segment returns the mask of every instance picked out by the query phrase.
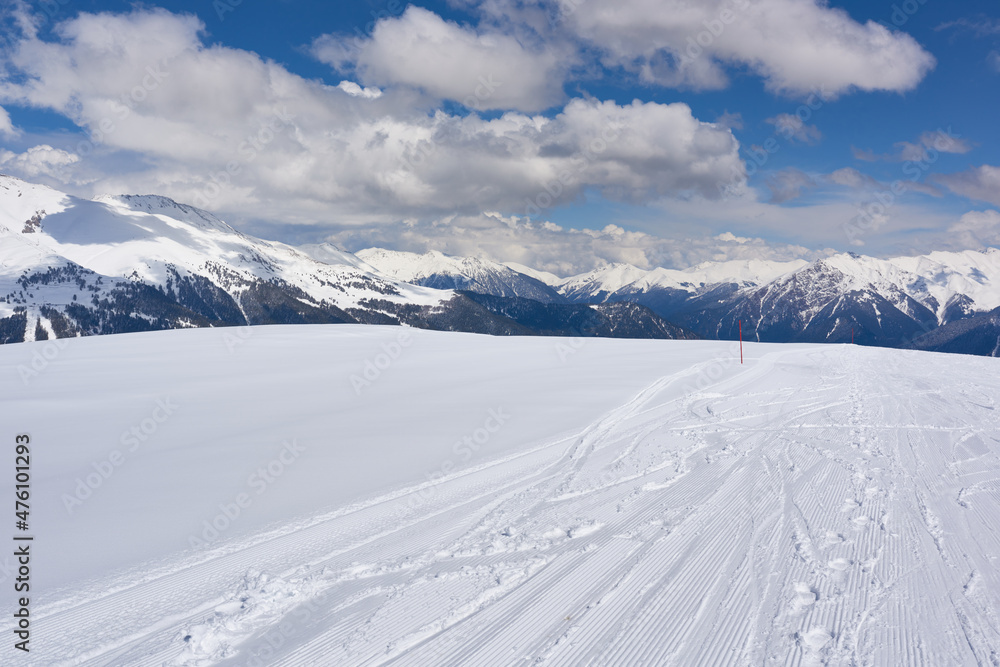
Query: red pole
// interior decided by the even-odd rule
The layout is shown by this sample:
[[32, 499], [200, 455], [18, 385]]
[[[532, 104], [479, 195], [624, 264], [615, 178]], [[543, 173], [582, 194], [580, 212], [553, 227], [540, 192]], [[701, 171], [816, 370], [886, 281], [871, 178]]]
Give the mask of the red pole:
[[743, 361], [743, 357], [742, 334], [742, 320], [739, 320], [739, 332], [740, 346], [741, 362], [741, 366], [744, 362]]

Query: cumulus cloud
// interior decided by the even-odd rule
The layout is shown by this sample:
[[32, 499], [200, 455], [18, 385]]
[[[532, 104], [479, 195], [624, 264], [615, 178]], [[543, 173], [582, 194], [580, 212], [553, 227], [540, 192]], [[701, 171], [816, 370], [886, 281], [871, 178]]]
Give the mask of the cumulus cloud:
[[386, 17], [377, 23], [370, 37], [363, 40], [341, 35], [326, 35], [313, 42], [312, 52], [320, 60], [339, 70], [352, 69], [368, 84], [413, 86], [439, 98], [453, 100], [475, 110], [512, 109], [531, 112], [548, 108], [563, 100], [562, 81], [572, 55], [567, 52], [560, 53], [541, 46], [530, 48], [514, 37], [497, 31], [480, 30], [445, 20], [429, 10], [410, 5], [400, 17]]
[[382, 96], [382, 91], [374, 87], [369, 87], [363, 88], [355, 82], [345, 80], [340, 82], [338, 88], [352, 96], [357, 97], [362, 97], [368, 99], [376, 99]]
[[64, 182], [68, 177], [66, 168], [81, 161], [78, 156], [48, 145], [38, 145], [22, 153], [16, 153], [9, 151], [0, 151], [0, 166], [18, 176], [29, 178], [36, 178], [40, 176], [53, 177]]
[[[197, 18], [156, 9], [119, 14], [82, 14], [58, 27], [54, 42], [27, 36], [9, 54], [9, 68], [18, 75], [0, 81], [0, 101], [54, 110], [86, 130], [90, 138], [72, 146], [94, 172], [111, 163], [93, 185], [95, 190], [157, 192], [210, 209], [259, 219], [269, 217], [287, 222], [324, 222], [334, 216], [365, 222], [497, 209], [517, 213], [573, 200], [590, 188], [616, 199], [639, 201], [665, 196], [718, 196], [718, 183], [745, 176], [736, 140], [728, 128], [698, 121], [686, 104], [617, 103], [575, 99], [556, 114], [542, 117], [513, 111], [492, 119], [436, 111], [429, 116], [418, 92], [394, 85], [379, 95], [348, 85], [334, 87], [302, 78], [250, 52], [202, 43], [203, 26]], [[127, 170], [114, 161], [137, 155]], [[448, 24], [447, 31], [467, 30]]]
[[766, 120], [767, 123], [774, 125], [778, 134], [791, 141], [795, 141], [806, 144], [817, 144], [823, 135], [816, 126], [806, 124], [798, 115], [784, 113]]
[[[910, 36], [890, 30], [874, 22], [858, 23], [841, 9], [832, 8], [820, 0], [711, 0], [694, 3], [683, 0], [588, 0], [584, 3], [537, 0], [537, 4], [562, 7], [562, 21], [580, 38], [601, 51], [606, 63], [637, 70], [645, 81], [671, 86], [688, 86], [698, 89], [717, 89], [727, 85], [726, 65], [746, 66], [764, 78], [770, 89], [795, 94], [821, 90], [829, 97], [853, 90], [907, 91], [913, 89], [935, 65], [935, 59]], [[521, 2], [495, 0], [487, 4], [511, 6]]]
[[2, 107], [0, 107], [0, 136], [13, 137], [20, 133], [18, 131], [14, 126], [8, 112]]
[[947, 230], [958, 237], [958, 244], [963, 247], [989, 246], [1000, 247], [1000, 211], [992, 210], [972, 211], [965, 214]]
[[966, 197], [1000, 206], [1000, 167], [988, 165], [983, 165], [967, 171], [946, 175], [939, 175], [934, 178], [935, 181], [942, 184], [953, 192]]
[[728, 232], [713, 236], [704, 235], [670, 239], [640, 231], [630, 231], [612, 223], [599, 230], [565, 228], [547, 221], [535, 221], [519, 216], [505, 216], [496, 212], [470, 216], [452, 216], [428, 222], [411, 221], [404, 223], [362, 228], [345, 228], [327, 239], [353, 252], [368, 247], [379, 247], [423, 253], [433, 250], [456, 256], [483, 256], [502, 262], [513, 262], [562, 276], [576, 275], [610, 263], [624, 262], [647, 269], [659, 266], [682, 269], [707, 261], [760, 258], [786, 261], [794, 259], [815, 257], [821, 254], [799, 246], [769, 243], [759, 238], [740, 237]]

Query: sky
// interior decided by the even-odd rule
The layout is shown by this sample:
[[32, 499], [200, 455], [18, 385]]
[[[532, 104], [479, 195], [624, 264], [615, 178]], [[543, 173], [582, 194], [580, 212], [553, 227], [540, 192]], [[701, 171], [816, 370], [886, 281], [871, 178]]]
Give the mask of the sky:
[[131, 4], [93, 0], [6, 1], [0, 13], [0, 171], [88, 198], [102, 194], [159, 194], [212, 211], [244, 232], [294, 244], [329, 241], [353, 251], [368, 247], [485, 256], [569, 276], [613, 261], [681, 269], [707, 260], [814, 258], [846, 250], [880, 257], [1000, 246], [1000, 61], [1000, 8], [985, 0], [851, 0], [444, 0], [437, 2], [285, 0], [182, 0]]

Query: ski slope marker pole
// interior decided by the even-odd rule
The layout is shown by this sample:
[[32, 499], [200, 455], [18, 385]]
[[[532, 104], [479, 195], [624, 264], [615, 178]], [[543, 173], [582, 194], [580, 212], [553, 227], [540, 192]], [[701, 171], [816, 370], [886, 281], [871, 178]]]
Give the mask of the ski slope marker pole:
[[739, 320], [739, 329], [740, 349], [741, 361], [741, 365], [743, 365], [743, 355], [742, 332], [742, 320]]

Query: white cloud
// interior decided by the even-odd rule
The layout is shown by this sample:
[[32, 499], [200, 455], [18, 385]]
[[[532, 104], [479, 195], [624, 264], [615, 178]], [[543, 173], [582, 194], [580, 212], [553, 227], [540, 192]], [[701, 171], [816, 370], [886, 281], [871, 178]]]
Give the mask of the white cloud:
[[806, 144], [813, 144], [818, 143], [822, 136], [818, 128], [812, 125], [808, 125], [797, 115], [784, 113], [767, 119], [766, 122], [775, 126], [776, 132], [786, 139]]
[[985, 37], [993, 35], [1000, 34], [1000, 19], [992, 19], [984, 16], [980, 16], [975, 19], [962, 18], [943, 23], [935, 27], [935, 31], [939, 31], [951, 29], [957, 31], [966, 31], [970, 32], [977, 37]]
[[998, 73], [1000, 73], [1000, 51], [993, 50], [989, 53], [987, 57], [987, 63], [992, 69]]
[[0, 107], [0, 136], [14, 137], [18, 135], [19, 131], [14, 126], [8, 112], [2, 107]]
[[973, 146], [959, 136], [953, 133], [950, 127], [946, 130], [939, 130], [922, 133], [919, 142], [927, 149], [932, 149], [942, 153], [963, 154], [970, 152]]
[[984, 165], [967, 171], [948, 175], [938, 175], [933, 179], [942, 184], [955, 193], [966, 197], [1000, 206], [1000, 167], [988, 165]]
[[855, 169], [847, 167], [837, 170], [827, 175], [824, 179], [834, 184], [869, 193], [892, 193], [893, 197], [904, 192], [918, 192], [935, 197], [941, 197], [942, 193], [938, 188], [930, 184], [921, 182], [905, 174], [906, 178], [901, 178], [891, 183], [884, 183]]
[[746, 237], [739, 237], [730, 232], [725, 232], [714, 237], [718, 240], [728, 242], [733, 242], [741, 244], [745, 244], [754, 240]]
[[744, 127], [744, 122], [742, 116], [739, 112], [731, 113], [726, 111], [715, 120], [714, 122], [720, 125], [720, 126], [729, 128], [733, 130], [742, 130]]
[[698, 121], [686, 104], [635, 103], [624, 105], [575, 98], [553, 117], [509, 112], [495, 119], [426, 112], [426, 99], [411, 90], [390, 86], [379, 97], [344, 85], [334, 87], [302, 78], [250, 52], [201, 43], [202, 24], [195, 18], [159, 10], [136, 10], [126, 14], [83, 14], [59, 27], [56, 42], [25, 38], [9, 56], [17, 78], [0, 80], [0, 101], [51, 109], [71, 119], [92, 136], [75, 147], [94, 182], [94, 191], [155, 192], [238, 217], [322, 224], [334, 217], [361, 222], [375, 222], [411, 216], [427, 219], [453, 213], [497, 209], [517, 213], [575, 200], [590, 188], [616, 200], [641, 201], [664, 196], [718, 196], [718, 182], [744, 183], [745, 175], [736, 140], [728, 128]]
[[828, 180], [838, 185], [856, 189], [878, 189], [881, 185], [877, 180], [852, 168], [843, 168], [833, 172], [827, 176]]
[[380, 89], [373, 87], [367, 87], [363, 88], [355, 82], [344, 80], [337, 87], [350, 95], [356, 97], [362, 97], [368, 99], [378, 99], [383, 94]]
[[36, 178], [40, 176], [54, 177], [60, 180], [67, 180], [66, 168], [79, 162], [79, 156], [43, 144], [33, 147], [22, 153], [16, 153], [9, 151], [0, 151], [0, 166], [19, 176], [30, 178]]
[[800, 170], [793, 168], [787, 168], [767, 176], [765, 183], [772, 193], [771, 203], [780, 204], [798, 198], [806, 190], [816, 187], [814, 179]]
[[970, 152], [974, 147], [959, 135], [955, 134], [950, 128], [924, 132], [915, 142], [902, 141], [894, 144], [896, 152], [885, 154], [878, 154], [873, 151], [865, 149], [852, 148], [853, 154], [856, 159], [869, 162], [883, 161], [896, 162], [903, 162], [910, 161], [917, 162], [932, 161], [932, 152], [940, 153], [963, 154]]
[[572, 55], [548, 50], [544, 47], [528, 48], [517, 39], [501, 32], [479, 30], [442, 19], [436, 13], [411, 5], [400, 17], [389, 17], [377, 22], [369, 39], [361, 40], [343, 35], [326, 35], [314, 41], [313, 52], [316, 57], [339, 70], [353, 67], [364, 82], [378, 86], [395, 85], [413, 86], [439, 98], [453, 100], [475, 110], [510, 109], [537, 111], [551, 107], [563, 99], [562, 80]]
[[[869, 254], [907, 254], [915, 250], [917, 254], [941, 248], [939, 232], [954, 222], [954, 214], [944, 207], [923, 201], [915, 202], [903, 197], [882, 193], [889, 206], [882, 205], [878, 197], [869, 192], [849, 193], [845, 196], [828, 192], [815, 203], [804, 206], [789, 206], [759, 200], [757, 190], [749, 189], [745, 195], [712, 202], [676, 199], [658, 201], [650, 207], [662, 211], [662, 220], [671, 221], [672, 230], [709, 230], [713, 233], [731, 231], [744, 236], [780, 239], [785, 242], [814, 248], [825, 247], [843, 248], [856, 240], [863, 244]], [[631, 222], [634, 228], [654, 234], [662, 233], [662, 223], [647, 222], [640, 218]]]
[[964, 247], [989, 246], [1000, 247], [1000, 211], [992, 210], [972, 211], [965, 214], [947, 230], [957, 236], [959, 244]]
[[713, 236], [698, 234], [677, 238], [668, 238], [640, 231], [630, 231], [612, 223], [600, 230], [567, 229], [549, 222], [532, 221], [520, 216], [505, 216], [496, 212], [470, 216], [452, 216], [429, 222], [415, 222], [342, 229], [328, 238], [336, 244], [354, 251], [369, 247], [381, 247], [420, 253], [435, 250], [458, 256], [484, 256], [502, 262], [514, 262], [562, 276], [575, 275], [610, 263], [625, 262], [647, 269], [662, 266], [669, 268], [686, 268], [703, 262], [761, 258], [785, 261], [800, 258], [811, 258], [823, 255], [800, 246], [769, 243], [759, 238], [740, 237], [728, 232]]
[[608, 63], [638, 70], [645, 80], [670, 86], [684, 85], [703, 89], [722, 88], [727, 82], [724, 67], [729, 64], [745, 66], [762, 76], [772, 90], [801, 94], [821, 90], [829, 97], [855, 89], [865, 90], [902, 91], [914, 89], [936, 62], [910, 35], [892, 31], [874, 22], [858, 23], [843, 10], [831, 7], [819, 0], [706, 0], [696, 3], [683, 0], [588, 0], [572, 4], [572, 11], [563, 11], [563, 21], [581, 38], [601, 50]]

